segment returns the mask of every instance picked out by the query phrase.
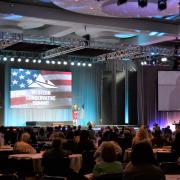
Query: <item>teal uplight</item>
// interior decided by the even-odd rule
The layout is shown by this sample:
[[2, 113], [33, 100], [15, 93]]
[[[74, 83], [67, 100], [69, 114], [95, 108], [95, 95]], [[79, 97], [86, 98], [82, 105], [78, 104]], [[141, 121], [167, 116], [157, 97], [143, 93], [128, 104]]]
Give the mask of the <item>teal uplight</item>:
[[177, 15], [172, 15], [165, 18], [167, 20], [174, 20], [172, 19], [176, 18]]
[[114, 34], [114, 37], [121, 38], [130, 38], [136, 36], [135, 34], [125, 34], [117, 33], [119, 34]]
[[2, 19], [9, 20], [19, 20], [23, 18], [23, 16], [12, 14], [10, 14], [6, 16]]
[[125, 77], [125, 124], [129, 124], [129, 93], [128, 90], [129, 89], [128, 85], [129, 87], [128, 82], [129, 84], [128, 79], [128, 64], [126, 61], [126, 67], [125, 74], [126, 72]]
[[166, 33], [161, 32], [163, 33], [158, 33], [157, 36], [160, 37], [165, 35]]
[[151, 32], [150, 31], [149, 36], [155, 36], [159, 33], [157, 32]]

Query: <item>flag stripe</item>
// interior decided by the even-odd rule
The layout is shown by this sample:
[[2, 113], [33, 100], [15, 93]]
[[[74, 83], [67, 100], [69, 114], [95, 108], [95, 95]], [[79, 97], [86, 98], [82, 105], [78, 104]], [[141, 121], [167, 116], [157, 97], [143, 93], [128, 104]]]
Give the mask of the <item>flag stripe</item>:
[[56, 86], [63, 85], [71, 85], [72, 84], [72, 80], [51, 80], [52, 83], [58, 85]]
[[72, 76], [70, 75], [66, 75], [62, 74], [64, 75], [54, 74], [49, 74], [47, 75], [43, 75], [43, 78], [46, 80], [72, 80]]
[[65, 72], [53, 71], [49, 71], [43, 70], [41, 71], [42, 75], [50, 75], [48, 74], [52, 75], [50, 74], [55, 74], [64, 75], [62, 74], [67, 75], [72, 75], [72, 72]]
[[21, 104], [19, 105], [26, 104], [33, 102], [31, 101], [26, 100], [26, 97], [20, 97], [16, 98], [11, 98], [11, 105], [18, 105]]

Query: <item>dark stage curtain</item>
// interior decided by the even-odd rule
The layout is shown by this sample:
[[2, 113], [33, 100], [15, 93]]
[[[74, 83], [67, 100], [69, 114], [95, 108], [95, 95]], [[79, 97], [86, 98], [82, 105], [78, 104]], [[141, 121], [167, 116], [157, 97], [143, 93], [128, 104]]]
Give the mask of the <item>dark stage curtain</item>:
[[152, 128], [153, 124], [156, 122], [162, 127], [164, 127], [168, 125], [170, 125], [173, 127], [172, 123], [180, 119], [180, 112], [170, 112], [158, 111], [158, 70], [171, 70], [171, 69], [167, 67], [149, 66], [142, 66], [138, 65], [138, 69], [137, 76], [138, 74], [137, 89], [137, 93], [138, 101], [137, 105], [138, 109], [138, 116], [139, 124], [143, 124], [148, 125]]

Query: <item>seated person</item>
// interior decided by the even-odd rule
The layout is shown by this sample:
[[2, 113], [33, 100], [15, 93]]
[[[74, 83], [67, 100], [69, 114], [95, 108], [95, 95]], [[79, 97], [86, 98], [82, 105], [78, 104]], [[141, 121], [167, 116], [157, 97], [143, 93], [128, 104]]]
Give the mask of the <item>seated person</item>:
[[89, 139], [89, 132], [86, 130], [82, 130], [80, 135], [80, 139], [77, 145], [77, 147], [76, 152], [81, 154], [85, 151], [92, 151], [96, 149], [95, 145], [93, 141]]
[[14, 152], [17, 153], [33, 154], [37, 153], [36, 152], [36, 150], [29, 144], [30, 140], [30, 134], [28, 133], [23, 133], [21, 136], [20, 141], [16, 142], [14, 146]]
[[157, 166], [156, 167], [156, 163], [151, 145], [147, 142], [143, 142], [145, 143], [139, 143], [135, 145], [134, 146], [134, 147], [131, 154], [131, 161], [126, 167], [124, 171], [124, 180], [145, 180], [143, 179], [150, 180], [165, 180], [165, 177], [162, 170]]
[[65, 176], [69, 179], [67, 180], [74, 180], [74, 179], [78, 180], [85, 179], [85, 177], [81, 176], [73, 171], [74, 170], [70, 169], [70, 159], [66, 157], [62, 147], [63, 143], [61, 138], [56, 137], [55, 139], [54, 137], [52, 144], [51, 149], [46, 150], [44, 154], [43, 153], [42, 164], [43, 170], [45, 175], [52, 176]]
[[122, 166], [120, 161], [117, 161], [117, 158], [115, 149], [112, 143], [110, 142], [105, 142], [102, 150], [101, 155], [102, 160], [101, 162], [96, 164], [93, 169], [93, 175], [95, 176], [99, 176], [105, 174], [118, 174], [122, 173]]
[[173, 152], [175, 152], [175, 156], [176, 154], [177, 158], [180, 157], [180, 131], [176, 131], [175, 140], [173, 141], [172, 148]]
[[62, 148], [62, 140], [59, 138], [54, 138], [52, 142], [52, 146], [51, 149], [46, 150], [44, 154], [43, 153], [42, 163], [43, 169], [45, 174], [48, 175], [52, 176], [53, 175], [58, 176], [62, 176], [67, 174], [69, 170], [69, 160], [65, 158], [65, 155]]
[[149, 137], [147, 129], [142, 125], [139, 130], [136, 134], [134, 138], [133, 137], [132, 146], [133, 149], [134, 145], [137, 145], [135, 144], [146, 142], [150, 144], [151, 146], [151, 139]]
[[153, 137], [151, 141], [152, 141], [152, 144], [153, 148], [158, 148], [163, 147], [164, 143], [165, 145], [165, 140], [164, 139], [161, 135], [161, 131], [158, 131], [158, 130], [154, 132]]
[[114, 141], [103, 141], [96, 151], [94, 155], [94, 158], [96, 158], [96, 162], [98, 162], [102, 161], [101, 154], [104, 147], [107, 143], [107, 142], [112, 144], [115, 150], [116, 156], [117, 157], [123, 156], [122, 155], [122, 150], [118, 143], [117, 143]]

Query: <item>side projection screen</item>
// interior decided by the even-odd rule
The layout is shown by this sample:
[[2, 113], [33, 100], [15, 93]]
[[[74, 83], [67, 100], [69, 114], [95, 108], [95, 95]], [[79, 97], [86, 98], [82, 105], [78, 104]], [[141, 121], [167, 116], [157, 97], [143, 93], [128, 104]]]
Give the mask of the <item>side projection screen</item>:
[[12, 68], [11, 71], [11, 80], [10, 85], [11, 89], [10, 94], [10, 104], [11, 108], [49, 108], [47, 109], [56, 108], [62, 108], [64, 109], [71, 108], [72, 104], [72, 73], [70, 72], [64, 72], [52, 71], [42, 70], [22, 69]]
[[180, 111], [180, 71], [159, 71], [158, 74], [158, 110], [161, 111]]

